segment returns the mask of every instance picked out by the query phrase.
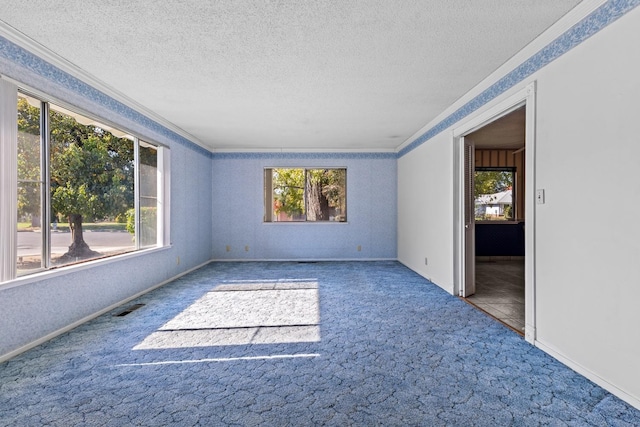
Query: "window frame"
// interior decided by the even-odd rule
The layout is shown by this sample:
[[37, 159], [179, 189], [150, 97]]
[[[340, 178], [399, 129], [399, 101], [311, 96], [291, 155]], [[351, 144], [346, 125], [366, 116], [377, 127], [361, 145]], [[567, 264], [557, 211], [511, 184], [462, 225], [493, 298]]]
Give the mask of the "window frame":
[[[511, 193], [512, 200], [511, 203], [511, 217], [502, 219], [477, 219], [474, 221], [478, 222], [481, 221], [493, 223], [502, 223], [515, 221], [517, 217], [517, 192], [516, 188], [517, 172], [517, 167], [513, 166], [476, 166], [474, 169], [474, 189], [475, 187], [475, 175], [479, 172], [508, 172], [512, 174]], [[478, 206], [474, 204], [474, 216]]]
[[[0, 76], [0, 102], [5, 110], [0, 113], [0, 142], [4, 143], [0, 150], [0, 167], [6, 171], [0, 175], [0, 183], [4, 187], [0, 194], [0, 230], [5, 234], [13, 237], [2, 241], [0, 251], [0, 284], [3, 289], [8, 284], [28, 283], [42, 278], [43, 274], [49, 277], [73, 270], [83, 269], [129, 257], [160, 250], [170, 246], [170, 148], [124, 128], [100, 117], [23, 85], [18, 82]], [[50, 134], [50, 105], [74, 118], [80, 117], [120, 138], [126, 137], [132, 141], [134, 149], [134, 180], [135, 240], [134, 249], [117, 253], [60, 265], [51, 265], [51, 237], [52, 227], [49, 220], [51, 211], [50, 170], [51, 163], [50, 152], [51, 141]], [[17, 146], [18, 134], [16, 119], [18, 97], [27, 97], [40, 103], [40, 133], [41, 197], [40, 213], [41, 217], [41, 257], [40, 266], [18, 275], [17, 224], [18, 152]], [[156, 174], [157, 196], [156, 245], [142, 246], [138, 236], [140, 225], [139, 205], [140, 189], [139, 183], [140, 165], [138, 155], [140, 144], [155, 147], [157, 156]]]
[[[348, 168], [344, 166], [268, 166], [263, 168], [263, 224], [348, 224], [348, 213]], [[305, 177], [305, 183], [303, 191], [303, 199], [306, 188], [306, 172], [312, 170], [344, 170], [344, 215], [345, 219], [341, 221], [339, 220], [308, 220], [305, 213], [305, 220], [294, 220], [282, 221], [274, 220], [275, 214], [273, 208], [274, 197], [273, 178], [273, 171], [277, 169], [285, 169], [302, 170]]]

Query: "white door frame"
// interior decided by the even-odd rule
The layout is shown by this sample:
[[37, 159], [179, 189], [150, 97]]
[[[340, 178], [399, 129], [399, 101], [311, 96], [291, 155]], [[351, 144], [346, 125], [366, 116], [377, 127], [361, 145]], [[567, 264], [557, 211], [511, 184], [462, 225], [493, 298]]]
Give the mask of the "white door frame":
[[461, 156], [463, 162], [462, 169], [463, 182], [461, 187], [463, 193], [461, 205], [463, 209], [463, 228], [462, 237], [463, 247], [461, 263], [464, 267], [458, 292], [459, 296], [466, 298], [474, 294], [476, 290], [475, 281], [476, 274], [475, 257], [475, 202], [473, 208], [470, 203], [473, 198], [475, 183], [475, 144], [468, 138], [460, 137], [460, 148], [464, 151]]
[[465, 288], [465, 266], [466, 261], [465, 252], [464, 195], [464, 140], [465, 136], [522, 106], [526, 105], [525, 146], [526, 150], [525, 177], [525, 326], [525, 337], [526, 341], [534, 344], [536, 338], [535, 305], [535, 110], [535, 81], [493, 106], [480, 111], [470, 119], [462, 122], [459, 126], [453, 129], [452, 142], [454, 149], [454, 282], [454, 294], [461, 295]]

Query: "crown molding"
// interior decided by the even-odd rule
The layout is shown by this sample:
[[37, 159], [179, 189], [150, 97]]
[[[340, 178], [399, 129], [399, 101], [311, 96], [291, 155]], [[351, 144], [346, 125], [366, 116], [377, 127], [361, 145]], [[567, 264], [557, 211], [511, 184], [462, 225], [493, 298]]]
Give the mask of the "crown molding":
[[345, 150], [341, 151], [331, 150], [324, 151], [316, 150], [264, 150], [260, 151], [256, 150], [230, 150], [226, 151], [214, 151], [211, 158], [221, 160], [240, 159], [251, 160], [270, 159], [268, 160], [281, 159], [314, 160], [336, 160], [340, 159], [369, 160], [378, 159], [393, 160], [397, 159], [397, 154], [393, 151], [361, 151]]
[[345, 153], [394, 153], [396, 152], [394, 148], [369, 149], [348, 149], [330, 148], [326, 149], [306, 148], [265, 148], [261, 149], [257, 148], [215, 148], [210, 151], [215, 154], [218, 153], [303, 153], [338, 153], [336, 154]]

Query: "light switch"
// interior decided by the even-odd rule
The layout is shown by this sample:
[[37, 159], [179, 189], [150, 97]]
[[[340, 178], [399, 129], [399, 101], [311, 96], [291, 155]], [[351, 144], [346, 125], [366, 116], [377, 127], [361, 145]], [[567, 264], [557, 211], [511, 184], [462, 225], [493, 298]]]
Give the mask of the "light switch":
[[536, 191], [536, 204], [544, 204], [545, 202], [545, 198], [544, 189], [539, 189], [537, 190]]

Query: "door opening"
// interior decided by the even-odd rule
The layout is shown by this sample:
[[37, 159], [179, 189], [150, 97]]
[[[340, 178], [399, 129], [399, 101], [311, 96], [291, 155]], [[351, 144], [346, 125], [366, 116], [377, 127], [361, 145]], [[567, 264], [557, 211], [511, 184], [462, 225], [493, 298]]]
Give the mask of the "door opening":
[[525, 336], [528, 342], [535, 341], [535, 329], [533, 237], [533, 188], [533, 154], [534, 84], [454, 132], [457, 156], [458, 186], [456, 231], [456, 288], [459, 296]]
[[466, 276], [464, 297], [473, 305], [524, 336], [525, 325], [525, 298], [524, 275], [525, 248], [524, 243], [524, 210], [519, 207], [517, 201], [524, 195], [525, 133], [525, 107], [522, 106], [465, 136], [465, 175], [470, 175], [473, 179], [465, 179], [465, 215], [472, 216], [471, 220], [465, 219], [466, 246], [465, 253], [469, 255], [465, 264]]

